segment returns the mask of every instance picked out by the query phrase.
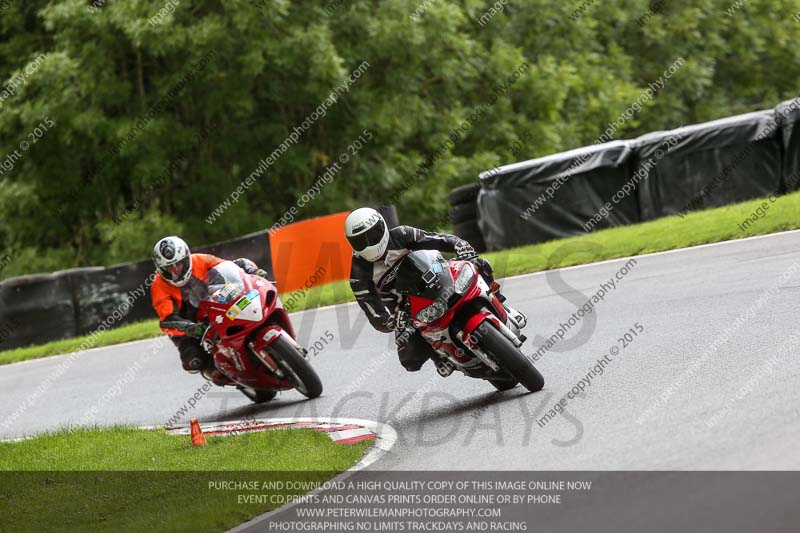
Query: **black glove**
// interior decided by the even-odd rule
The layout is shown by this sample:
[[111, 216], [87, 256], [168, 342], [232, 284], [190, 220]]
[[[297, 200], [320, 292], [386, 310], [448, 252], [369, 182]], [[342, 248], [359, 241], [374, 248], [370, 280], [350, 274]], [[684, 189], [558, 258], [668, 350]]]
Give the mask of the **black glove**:
[[480, 257], [475, 258], [470, 260], [470, 261], [475, 267], [481, 275], [488, 283], [494, 282], [493, 269], [489, 261], [485, 259]]
[[477, 252], [474, 249], [468, 242], [463, 241], [456, 246], [456, 255], [459, 260], [471, 260], [477, 258], [478, 256]]
[[204, 323], [196, 323], [189, 327], [185, 331], [188, 337], [197, 339], [201, 339], [204, 335], [208, 328], [208, 325]]
[[386, 316], [383, 320], [383, 326], [389, 330], [394, 331], [396, 328], [397, 323], [396, 325], [397, 320], [395, 315], [389, 315]]
[[245, 258], [238, 258], [233, 262], [247, 273], [252, 275], [256, 275], [265, 279], [268, 279], [268, 273], [264, 270], [258, 267], [255, 262], [249, 259]]
[[201, 338], [205, 332], [208, 326], [205, 324], [200, 324], [183, 318], [174, 313], [160, 323], [160, 326], [167, 329], [174, 329], [186, 333], [186, 336], [190, 338]]

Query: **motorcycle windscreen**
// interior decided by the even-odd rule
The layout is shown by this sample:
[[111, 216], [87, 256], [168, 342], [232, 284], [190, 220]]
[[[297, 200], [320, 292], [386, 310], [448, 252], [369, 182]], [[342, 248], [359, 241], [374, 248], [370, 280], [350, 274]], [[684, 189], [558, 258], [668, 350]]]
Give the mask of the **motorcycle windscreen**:
[[239, 298], [244, 291], [245, 287], [242, 278], [242, 270], [232, 262], [228, 261], [224, 261], [208, 271], [208, 288], [210, 296], [210, 300], [219, 304], [230, 304]]
[[454, 282], [450, 273], [448, 261], [437, 251], [422, 250], [412, 252], [406, 255], [399, 267], [395, 283], [395, 288], [404, 295], [412, 295], [435, 300], [445, 291], [452, 293]]

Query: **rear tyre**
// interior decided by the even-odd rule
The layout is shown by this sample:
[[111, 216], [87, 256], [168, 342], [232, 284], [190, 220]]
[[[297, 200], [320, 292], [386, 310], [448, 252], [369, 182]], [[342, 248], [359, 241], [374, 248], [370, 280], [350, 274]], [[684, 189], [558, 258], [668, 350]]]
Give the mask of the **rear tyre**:
[[532, 392], [536, 392], [542, 389], [544, 385], [544, 378], [528, 359], [518, 350], [510, 340], [501, 333], [493, 323], [485, 320], [478, 343], [486, 352], [490, 354], [500, 367], [504, 369], [520, 382], [525, 388]]
[[277, 391], [271, 390], [258, 390], [240, 386], [236, 388], [241, 391], [240, 392], [248, 398], [255, 403], [264, 403], [273, 399], [277, 396]]
[[311, 399], [318, 397], [322, 394], [323, 388], [321, 381], [316, 372], [297, 347], [281, 335], [269, 345], [268, 350], [275, 360], [278, 365], [284, 370], [287, 378], [301, 394]]
[[514, 388], [518, 385], [517, 381], [510, 380], [492, 379], [487, 380], [500, 392], [506, 391]]

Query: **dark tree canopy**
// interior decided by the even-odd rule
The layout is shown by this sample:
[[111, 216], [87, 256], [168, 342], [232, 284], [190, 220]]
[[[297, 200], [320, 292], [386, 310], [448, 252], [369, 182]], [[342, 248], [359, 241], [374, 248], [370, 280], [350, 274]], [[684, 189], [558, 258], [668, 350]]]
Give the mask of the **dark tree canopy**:
[[[0, 276], [147, 258], [153, 242], [163, 234], [180, 233], [195, 245], [218, 241], [273, 226], [313, 184], [324, 183], [316, 197], [298, 210], [298, 219], [366, 205], [382, 205], [395, 198], [403, 222], [442, 229], [449, 189], [475, 179], [482, 169], [593, 143], [635, 101], [642, 105], [613, 135], [617, 139], [768, 107], [797, 94], [800, 78], [800, 18], [793, 0], [750, 0], [732, 13], [730, 0], [619, 1], [601, 2], [514, 0], [507, 2], [391, 0], [306, 1], [266, 0], [23, 0], [4, 2], [0, 17], [0, 121], [0, 243], [12, 260]], [[245, 193], [210, 224], [207, 218], [250, 176], [255, 175]], [[681, 66], [650, 99], [640, 97], [680, 57]], [[330, 180], [319, 180], [345, 153], [352, 154]], [[371, 133], [359, 151], [350, 147], [366, 130]], [[347, 78], [362, 64], [358, 79]]]

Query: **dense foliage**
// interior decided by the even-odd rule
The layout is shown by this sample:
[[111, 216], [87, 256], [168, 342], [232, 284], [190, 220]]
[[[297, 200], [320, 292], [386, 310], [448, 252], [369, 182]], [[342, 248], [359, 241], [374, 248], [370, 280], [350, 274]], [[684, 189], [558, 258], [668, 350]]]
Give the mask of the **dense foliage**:
[[[0, 276], [147, 258], [153, 241], [166, 233], [181, 233], [193, 244], [215, 242], [272, 226], [316, 183], [318, 193], [296, 211], [301, 218], [397, 199], [402, 222], [445, 227], [446, 192], [490, 167], [593, 143], [634, 101], [642, 104], [613, 134], [616, 139], [767, 107], [796, 94], [800, 77], [800, 7], [795, 0], [692, 0], [648, 1], [458, 0], [322, 0], [13, 0], [0, 3], [0, 148], [0, 244], [12, 260]], [[652, 99], [641, 96], [679, 57], [682, 64]], [[208, 218], [262, 164], [237, 201], [209, 223]], [[332, 180], [318, 179], [334, 164], [344, 159]], [[364, 61], [368, 65], [355, 80], [345, 81]], [[295, 142], [285, 143], [292, 131], [302, 131]], [[283, 144], [278, 157], [262, 163]]]

